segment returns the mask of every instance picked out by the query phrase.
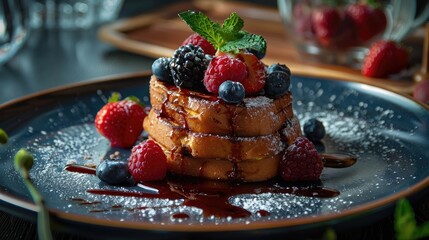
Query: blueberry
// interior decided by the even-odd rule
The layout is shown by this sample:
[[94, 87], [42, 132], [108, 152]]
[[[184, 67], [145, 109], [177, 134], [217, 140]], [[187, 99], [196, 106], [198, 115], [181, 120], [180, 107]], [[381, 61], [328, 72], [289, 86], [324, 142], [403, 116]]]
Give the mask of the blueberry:
[[275, 71], [268, 74], [267, 77], [264, 89], [266, 95], [273, 98], [277, 98], [282, 96], [289, 90], [290, 82], [290, 75], [284, 72], [280, 71]]
[[171, 58], [167, 58], [163, 57], [164, 58], [159, 58], [154, 61], [152, 65], [152, 71], [155, 76], [160, 80], [167, 83], [173, 84], [173, 80], [171, 74], [170, 67], [169, 67], [171, 60]]
[[260, 59], [264, 58], [266, 53], [266, 49], [264, 49], [260, 51], [257, 51], [259, 50], [248, 48], [250, 49], [246, 49], [247, 51], [247, 52], [251, 53], [257, 57], [259, 59]]
[[322, 122], [315, 118], [312, 118], [305, 122], [304, 127], [303, 126], [305, 136], [311, 141], [314, 142], [320, 142], [326, 134], [324, 126]]
[[97, 167], [96, 170], [96, 174], [99, 178], [101, 180], [109, 184], [114, 185], [120, 185], [129, 184], [133, 183], [131, 175], [128, 169], [128, 163], [124, 161], [103, 160]]
[[232, 103], [239, 103], [244, 99], [245, 95], [245, 90], [242, 84], [241, 83], [227, 80], [228, 81], [223, 82], [219, 87], [219, 97], [225, 101], [225, 102]]
[[268, 73], [269, 74], [275, 71], [279, 71], [284, 72], [290, 76], [291, 75], [291, 71], [290, 70], [286, 65], [277, 63], [278, 64], [274, 64], [270, 65], [267, 71]]

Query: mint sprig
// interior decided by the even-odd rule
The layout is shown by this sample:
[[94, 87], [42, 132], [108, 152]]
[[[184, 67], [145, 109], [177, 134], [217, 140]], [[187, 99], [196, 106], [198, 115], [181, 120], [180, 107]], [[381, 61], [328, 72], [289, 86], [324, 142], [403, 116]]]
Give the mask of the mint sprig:
[[179, 14], [179, 16], [185, 23], [189, 25], [192, 30], [200, 35], [211, 43], [218, 51], [236, 53], [241, 50], [250, 49], [265, 53], [266, 49], [266, 42], [262, 36], [249, 33], [241, 29], [244, 27], [244, 22], [236, 13], [232, 13], [227, 19], [225, 19], [222, 25], [221, 24], [211, 21], [203, 12], [187, 11]]

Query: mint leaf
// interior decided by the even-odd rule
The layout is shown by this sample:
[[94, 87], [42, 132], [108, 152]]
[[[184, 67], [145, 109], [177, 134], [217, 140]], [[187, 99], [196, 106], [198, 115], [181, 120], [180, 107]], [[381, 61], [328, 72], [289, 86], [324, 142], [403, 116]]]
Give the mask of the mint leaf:
[[265, 53], [266, 49], [266, 43], [262, 36], [251, 34], [241, 30], [244, 25], [244, 21], [236, 13], [232, 13], [227, 19], [225, 19], [222, 25], [211, 21], [204, 13], [191, 11], [187, 11], [179, 14], [179, 17], [189, 25], [191, 29], [206, 39], [218, 50], [225, 52], [237, 53], [241, 50], [247, 49], [247, 50], [251, 49]]
[[243, 31], [241, 31], [242, 37], [236, 40], [230, 41], [220, 48], [220, 51], [237, 53], [240, 49], [251, 49], [256, 50], [256, 51], [265, 53], [266, 49], [266, 42], [262, 36], [248, 33]]
[[220, 34], [221, 34], [224, 40], [228, 41], [235, 40], [241, 37], [240, 31], [243, 27], [244, 26], [244, 22], [236, 13], [232, 13], [226, 20], [225, 18], [223, 25], [221, 26], [221, 30]]
[[405, 199], [400, 199], [397, 203], [395, 211], [395, 225], [396, 239], [401, 240], [406, 240], [413, 239], [413, 235], [417, 227], [413, 209], [412, 208], [410, 203]]
[[219, 24], [213, 22], [204, 14], [200, 12], [188, 11], [179, 14], [179, 16], [192, 30], [200, 35], [210, 42], [218, 50], [225, 42], [220, 33], [221, 28]]

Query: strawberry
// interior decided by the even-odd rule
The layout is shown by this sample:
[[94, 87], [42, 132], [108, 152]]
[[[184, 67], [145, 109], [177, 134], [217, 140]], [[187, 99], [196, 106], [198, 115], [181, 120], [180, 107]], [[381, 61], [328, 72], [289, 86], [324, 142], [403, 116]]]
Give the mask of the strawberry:
[[355, 26], [357, 33], [358, 39], [360, 43], [364, 43], [385, 30], [387, 24], [387, 20], [385, 15], [382, 10], [377, 8], [375, 9], [370, 6], [366, 4], [357, 3], [355, 4], [351, 4], [345, 9], [345, 14], [351, 18]]
[[382, 78], [386, 77], [391, 74], [398, 73], [409, 65], [410, 58], [408, 50], [396, 43], [392, 41], [384, 40], [379, 40], [372, 45], [368, 53], [365, 57], [363, 63], [361, 71], [364, 76], [369, 77]]
[[258, 93], [264, 88], [266, 80], [266, 76], [265, 65], [254, 55], [250, 53], [242, 52], [238, 54], [237, 53], [237, 57], [246, 64], [248, 75], [245, 80], [241, 82], [244, 86], [246, 95], [253, 95]]
[[189, 45], [187, 44], [192, 44], [196, 46], [200, 46], [203, 50], [205, 54], [214, 55], [215, 55], [216, 51], [216, 50], [213, 45], [204, 38], [197, 33], [195, 33], [191, 35], [186, 39], [184, 41], [181, 45], [182, 46]]
[[335, 8], [331, 7], [321, 7], [313, 10], [311, 17], [312, 28], [315, 34], [318, 41], [322, 46], [331, 47], [334, 45], [334, 40], [337, 34], [341, 24], [341, 17], [339, 12]]
[[119, 101], [120, 97], [118, 93], [114, 93], [107, 104], [102, 107], [98, 112], [95, 118], [95, 126], [98, 132], [109, 140], [112, 147], [121, 147], [125, 148], [133, 146], [135, 144], [143, 129], [142, 123], [146, 115], [144, 107], [139, 103], [137, 99], [132, 97]]
[[307, 2], [301, 1], [294, 6], [293, 11], [293, 25], [295, 32], [296, 32], [304, 36], [310, 34], [311, 36], [311, 9]]

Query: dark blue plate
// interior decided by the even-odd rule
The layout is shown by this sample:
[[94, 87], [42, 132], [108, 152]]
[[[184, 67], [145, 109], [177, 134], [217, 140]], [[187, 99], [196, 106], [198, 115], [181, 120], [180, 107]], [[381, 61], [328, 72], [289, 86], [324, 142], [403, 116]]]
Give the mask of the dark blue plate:
[[[210, 237], [232, 237], [236, 236], [259, 237], [296, 233], [329, 227], [341, 227], [351, 222], [361, 225], [377, 219], [392, 208], [399, 198], [409, 196], [422, 190], [429, 184], [429, 112], [427, 106], [418, 103], [405, 96], [375, 87], [359, 83], [295, 76], [293, 80], [294, 108], [302, 123], [313, 116], [324, 122], [328, 134], [323, 140], [325, 152], [345, 152], [358, 156], [359, 160], [354, 166], [344, 169], [324, 169], [321, 179], [323, 186], [339, 190], [340, 196], [327, 199], [280, 194], [241, 195], [230, 198], [231, 203], [243, 207], [253, 214], [248, 218], [226, 218], [202, 217], [200, 209], [178, 206], [180, 202], [174, 201], [93, 195], [85, 191], [91, 188], [113, 188], [103, 185], [96, 176], [68, 172], [63, 169], [69, 161], [85, 164], [97, 164], [109, 150], [109, 143], [96, 132], [93, 123], [94, 117], [112, 91], [118, 91], [123, 95], [135, 95], [147, 102], [149, 73], [138, 74], [99, 80], [52, 90], [13, 101], [0, 106], [0, 126], [10, 134], [10, 142], [0, 148], [0, 208], [13, 214], [34, 219], [36, 208], [31, 202], [30, 196], [20, 178], [13, 168], [13, 155], [23, 146], [35, 155], [35, 164], [30, 174], [36, 185], [42, 193], [58, 230], [70, 232], [77, 231], [94, 236], [129, 238], [137, 236], [154, 237], [178, 237], [191, 234], [197, 235], [211, 232]], [[190, 217], [186, 219], [178, 219], [170, 217], [177, 211], [186, 212]], [[263, 217], [255, 213], [261, 209], [269, 211], [271, 215]], [[137, 211], [129, 211], [143, 205], [150, 207]], [[112, 206], [123, 206], [119, 209], [112, 209]], [[96, 211], [100, 209], [111, 209], [107, 211]]]

